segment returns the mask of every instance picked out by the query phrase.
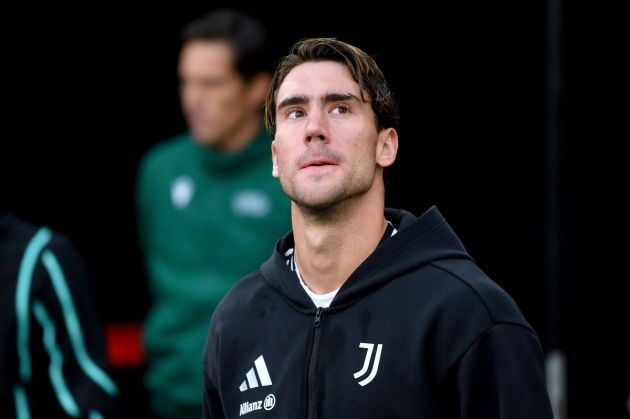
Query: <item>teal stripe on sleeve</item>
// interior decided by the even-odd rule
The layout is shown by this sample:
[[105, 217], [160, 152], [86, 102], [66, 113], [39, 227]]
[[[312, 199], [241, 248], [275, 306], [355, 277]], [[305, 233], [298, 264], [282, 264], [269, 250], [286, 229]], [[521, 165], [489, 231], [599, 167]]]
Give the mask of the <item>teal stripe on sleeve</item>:
[[29, 317], [29, 300], [32, 283], [32, 276], [40, 253], [44, 247], [49, 241], [52, 235], [51, 231], [46, 228], [41, 228], [33, 237], [27, 246], [22, 260], [20, 264], [16, 289], [16, 299], [15, 303], [17, 327], [17, 348], [19, 363], [19, 374], [22, 382], [27, 382], [31, 376], [31, 362], [29, 350], [29, 336], [30, 332]]
[[14, 394], [16, 413], [16, 419], [30, 419], [30, 414], [26, 392], [21, 384], [17, 384], [14, 388]]
[[60, 302], [65, 323], [77, 361], [84, 372], [107, 393], [113, 396], [117, 394], [118, 390], [116, 385], [111, 379], [90, 357], [86, 349], [79, 321], [71, 294], [68, 288], [64, 274], [58, 261], [54, 254], [49, 250], [45, 250], [42, 255], [43, 264], [47, 269], [51, 279], [57, 296]]
[[103, 415], [99, 412], [95, 410], [91, 410], [89, 413], [88, 419], [104, 419]]
[[56, 395], [62, 407], [66, 413], [72, 417], [79, 417], [81, 412], [66, 384], [63, 374], [63, 355], [57, 344], [55, 339], [56, 333], [55, 325], [50, 318], [41, 302], [37, 301], [33, 303], [33, 311], [37, 320], [38, 320], [44, 331], [43, 336], [44, 345], [50, 357], [49, 373], [50, 379]]

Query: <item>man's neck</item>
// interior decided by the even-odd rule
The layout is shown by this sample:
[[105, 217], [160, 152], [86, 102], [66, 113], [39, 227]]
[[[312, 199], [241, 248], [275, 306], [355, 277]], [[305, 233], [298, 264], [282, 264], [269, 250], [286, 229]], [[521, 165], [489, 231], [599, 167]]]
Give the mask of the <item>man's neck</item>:
[[236, 154], [250, 144], [260, 131], [261, 128], [260, 115], [256, 113], [247, 118], [241, 123], [220, 143], [219, 148], [222, 152], [229, 154]]
[[368, 193], [353, 202], [345, 202], [343, 207], [325, 217], [316, 217], [301, 209], [293, 202], [292, 207], [292, 217], [296, 257], [303, 281], [314, 293], [323, 294], [339, 289], [352, 273], [377, 247], [387, 226], [384, 216], [384, 198], [379, 199]]

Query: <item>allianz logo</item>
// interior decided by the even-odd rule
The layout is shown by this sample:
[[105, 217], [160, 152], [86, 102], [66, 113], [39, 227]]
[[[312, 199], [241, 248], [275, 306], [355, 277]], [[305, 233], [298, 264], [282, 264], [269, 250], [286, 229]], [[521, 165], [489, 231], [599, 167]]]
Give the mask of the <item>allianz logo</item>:
[[251, 402], [245, 402], [240, 405], [240, 409], [239, 416], [242, 416], [246, 414], [250, 413], [254, 411], [263, 409], [268, 411], [274, 408], [276, 401], [274, 394], [268, 394], [264, 400], [262, 400]]

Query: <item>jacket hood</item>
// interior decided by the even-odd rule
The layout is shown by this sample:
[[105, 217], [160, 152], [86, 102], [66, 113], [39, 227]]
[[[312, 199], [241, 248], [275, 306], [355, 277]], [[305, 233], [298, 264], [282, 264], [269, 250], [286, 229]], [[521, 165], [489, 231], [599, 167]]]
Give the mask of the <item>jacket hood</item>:
[[[340, 310], [357, 301], [364, 295], [405, 274], [437, 260], [446, 259], [471, 259], [460, 240], [455, 234], [437, 208], [433, 206], [419, 217], [403, 210], [385, 209], [385, 218], [392, 223], [399, 232], [378, 246], [374, 251], [350, 276], [342, 286], [330, 306], [329, 311]], [[291, 306], [304, 313], [311, 313], [315, 311], [315, 306], [300, 284], [294, 272], [287, 266], [285, 252], [294, 246], [293, 234], [290, 232], [277, 242], [272, 257], [261, 266], [262, 275], [271, 286], [281, 293]]]

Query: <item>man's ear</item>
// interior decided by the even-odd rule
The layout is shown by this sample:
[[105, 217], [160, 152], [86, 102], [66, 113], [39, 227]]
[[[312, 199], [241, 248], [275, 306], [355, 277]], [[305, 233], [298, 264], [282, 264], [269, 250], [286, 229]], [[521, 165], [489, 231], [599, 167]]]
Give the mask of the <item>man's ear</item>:
[[272, 176], [278, 179], [279, 175], [279, 174], [277, 162], [277, 157], [275, 147], [275, 141], [271, 142], [272, 162]]
[[261, 106], [265, 101], [270, 84], [271, 80], [271, 75], [266, 72], [259, 72], [250, 79], [248, 83], [249, 88], [248, 91], [248, 100], [253, 106], [257, 108]]
[[376, 163], [383, 168], [392, 165], [395, 161], [398, 148], [398, 136], [397, 131], [393, 128], [385, 128], [378, 134], [376, 152]]

